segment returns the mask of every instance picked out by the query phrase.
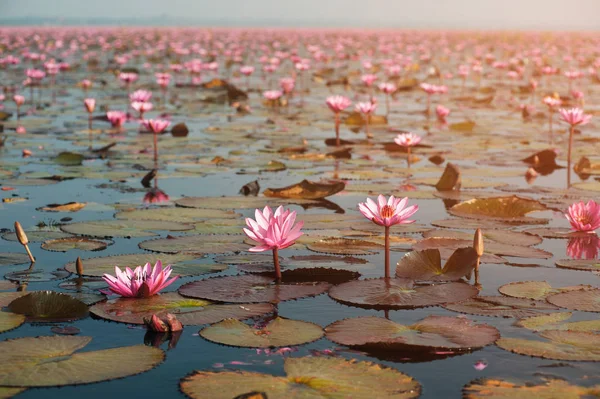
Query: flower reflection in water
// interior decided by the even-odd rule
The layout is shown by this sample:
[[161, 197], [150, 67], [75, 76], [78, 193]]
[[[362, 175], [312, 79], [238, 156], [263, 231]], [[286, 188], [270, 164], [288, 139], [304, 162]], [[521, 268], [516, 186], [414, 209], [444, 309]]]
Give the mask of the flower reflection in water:
[[597, 258], [600, 245], [600, 239], [597, 235], [593, 234], [588, 234], [584, 236], [574, 237], [570, 238], [567, 245], [567, 255], [572, 258], [577, 259], [584, 259], [588, 260]]

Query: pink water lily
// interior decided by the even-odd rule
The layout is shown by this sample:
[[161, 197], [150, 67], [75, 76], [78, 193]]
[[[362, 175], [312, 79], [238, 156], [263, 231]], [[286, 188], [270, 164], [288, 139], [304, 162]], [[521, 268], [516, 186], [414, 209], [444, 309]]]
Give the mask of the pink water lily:
[[132, 270], [128, 266], [123, 272], [119, 267], [115, 266], [115, 276], [108, 274], [104, 274], [103, 279], [109, 286], [110, 291], [118, 295], [125, 297], [149, 297], [157, 293], [177, 280], [179, 275], [169, 279], [172, 272], [171, 265], [169, 265], [163, 269], [161, 261], [159, 259], [153, 268], [148, 262], [143, 266], [139, 266]]
[[569, 109], [559, 109], [559, 113], [562, 121], [567, 123], [572, 126], [583, 125], [587, 124], [592, 119], [592, 115], [588, 114], [584, 114], [583, 110], [579, 108], [573, 108]]
[[84, 99], [84, 104], [86, 109], [88, 113], [93, 113], [95, 109], [96, 103], [95, 99], [93, 98], [88, 98]]
[[125, 121], [127, 117], [126, 113], [122, 111], [109, 111], [105, 114], [107, 118], [111, 124], [112, 127], [119, 128], [122, 126]]
[[132, 108], [139, 112], [140, 116], [140, 119], [143, 119], [143, 114], [152, 110], [153, 108], [153, 104], [149, 102], [143, 102], [135, 101], [131, 103]]
[[340, 123], [340, 113], [345, 109], [349, 107], [352, 103], [350, 99], [346, 97], [337, 95], [327, 97], [326, 102], [327, 105], [330, 109], [335, 115], [335, 124], [336, 142], [336, 146], [340, 145], [339, 129]]
[[246, 222], [247, 228], [243, 228], [244, 233], [252, 240], [258, 244], [248, 250], [251, 252], [262, 252], [272, 250], [276, 272], [276, 277], [279, 281], [281, 277], [278, 254], [278, 250], [286, 248], [294, 244], [295, 242], [303, 233], [300, 231], [304, 223], [301, 221], [295, 224], [296, 218], [296, 212], [284, 209], [283, 206], [279, 206], [274, 213], [270, 207], [265, 206], [264, 210], [256, 209], [255, 214], [256, 221], [250, 218], [246, 218]]
[[142, 123], [145, 128], [153, 133], [154, 158], [155, 166], [158, 162], [158, 135], [165, 131], [165, 130], [170, 124], [169, 120], [157, 119], [152, 119], [148, 120], [143, 120]]
[[573, 230], [583, 232], [592, 232], [600, 227], [600, 204], [590, 199], [587, 204], [582, 201], [570, 205], [565, 216], [570, 223]]
[[149, 91], [140, 89], [135, 91], [129, 95], [130, 101], [133, 102], [147, 102], [151, 99], [152, 95], [153, 94]]

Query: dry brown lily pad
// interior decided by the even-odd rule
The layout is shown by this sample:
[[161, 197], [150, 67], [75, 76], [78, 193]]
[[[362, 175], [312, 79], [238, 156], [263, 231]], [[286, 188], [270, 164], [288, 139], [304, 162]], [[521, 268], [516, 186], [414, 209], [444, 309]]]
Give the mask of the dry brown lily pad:
[[322, 199], [335, 194], [345, 189], [345, 183], [340, 181], [339, 182], [325, 183], [317, 183], [306, 180], [303, 180], [302, 182], [286, 187], [275, 189], [268, 188], [262, 193], [267, 197], [287, 198], [296, 199]]
[[600, 361], [600, 334], [585, 332], [552, 330], [540, 332], [540, 336], [550, 341], [537, 341], [525, 339], [509, 338], [502, 338], [497, 341], [496, 345], [505, 350], [523, 355], [538, 357], [549, 359], [571, 361]]
[[396, 278], [381, 278], [353, 281], [336, 286], [330, 289], [329, 294], [331, 298], [344, 304], [360, 307], [378, 309], [408, 309], [431, 306], [466, 300], [478, 294], [478, 289], [465, 283], [455, 282], [432, 285], [416, 285], [412, 280]]
[[547, 399], [558, 399], [562, 398], [577, 399], [584, 399], [594, 397], [600, 390], [600, 385], [588, 387], [584, 386], [573, 385], [566, 381], [559, 379], [549, 379], [540, 384], [526, 383], [522, 384], [498, 379], [487, 378], [474, 381], [463, 387], [463, 399], [478, 399], [493, 398], [500, 399], [504, 398], [517, 399], [528, 399], [532, 398]]
[[458, 303], [454, 303], [443, 305], [446, 309], [457, 312], [475, 315], [511, 318], [521, 318], [539, 315], [539, 312], [558, 310], [558, 307], [552, 305], [544, 301], [540, 301], [518, 298], [513, 298], [501, 296], [480, 296]]
[[600, 271], [600, 261], [597, 259], [561, 259], [555, 263], [557, 267], [561, 268], [578, 270], [591, 271]]
[[455, 165], [451, 163], [448, 163], [442, 175], [437, 183], [434, 187], [439, 191], [445, 191], [460, 190], [461, 186], [461, 176], [459, 168]]
[[440, 251], [437, 249], [429, 249], [421, 251], [413, 251], [406, 254], [397, 264], [395, 275], [399, 278], [403, 278], [415, 280], [440, 281], [456, 281], [471, 273], [475, 267], [478, 256], [476, 251], [470, 246], [465, 248], [458, 248], [447, 260], [442, 268]]
[[498, 291], [502, 294], [510, 297], [540, 300], [544, 300], [550, 295], [559, 293], [592, 288], [592, 286], [582, 286], [584, 285], [558, 288], [553, 288], [545, 281], [522, 281], [518, 282], [514, 282], [506, 284], [498, 288]]
[[596, 288], [591, 289], [582, 289], [565, 292], [548, 296], [545, 300], [557, 306], [571, 310], [575, 310], [593, 312], [600, 312], [600, 289]]
[[515, 325], [529, 329], [536, 332], [548, 330], [554, 330], [588, 332], [600, 332], [600, 320], [585, 320], [574, 322], [563, 323], [564, 321], [570, 319], [574, 313], [568, 312], [561, 312], [559, 313], [553, 313], [531, 317], [519, 320]]
[[307, 283], [275, 283], [275, 278], [256, 275], [242, 275], [213, 278], [192, 282], [179, 287], [179, 293], [187, 297], [205, 299], [219, 302], [242, 303], [276, 303], [288, 300], [319, 295], [325, 292], [330, 288], [330, 284], [321, 282]]
[[37, 209], [39, 210], [49, 212], [76, 212], [84, 208], [87, 204], [86, 203], [71, 202], [63, 204], [50, 204], [44, 207]]
[[546, 219], [536, 218], [525, 216], [533, 211], [544, 211], [549, 209], [535, 200], [514, 196], [487, 198], [477, 198], [454, 205], [449, 211], [450, 214], [461, 217], [499, 221], [504, 223], [519, 224], [544, 224], [549, 221]]

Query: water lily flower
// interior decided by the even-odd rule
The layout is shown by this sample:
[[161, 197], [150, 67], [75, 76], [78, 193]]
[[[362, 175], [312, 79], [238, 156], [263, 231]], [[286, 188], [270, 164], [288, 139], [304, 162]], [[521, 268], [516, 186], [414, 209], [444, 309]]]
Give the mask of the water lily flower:
[[390, 263], [389, 259], [390, 253], [389, 232], [390, 226], [401, 224], [408, 224], [416, 222], [408, 219], [419, 210], [418, 204], [406, 207], [409, 198], [395, 198], [393, 195], [388, 198], [382, 195], [379, 195], [376, 202], [369, 198], [363, 203], [358, 204], [359, 211], [368, 219], [374, 223], [385, 228], [385, 277], [390, 278]]
[[449, 109], [442, 105], [437, 105], [436, 109], [436, 113], [438, 121], [443, 124], [447, 123], [446, 122], [446, 117], [450, 114], [450, 110]]
[[153, 143], [154, 145], [154, 160], [156, 164], [158, 160], [158, 141], [157, 136], [163, 132], [170, 124], [169, 120], [157, 119], [151, 119], [149, 120], [143, 120], [142, 123], [145, 128], [153, 133], [154, 137]]
[[340, 121], [339, 114], [351, 105], [351, 100], [346, 97], [337, 95], [327, 97], [326, 102], [327, 105], [330, 109], [335, 115], [335, 124], [336, 142], [336, 146], [340, 146], [339, 129]]
[[258, 244], [248, 250], [251, 252], [262, 252], [272, 250], [277, 280], [281, 280], [281, 274], [278, 254], [278, 250], [286, 248], [294, 244], [297, 239], [303, 234], [300, 230], [303, 226], [303, 220], [294, 225], [296, 218], [296, 212], [284, 209], [283, 206], [279, 206], [274, 213], [270, 207], [266, 206], [263, 210], [255, 209], [255, 220], [246, 217], [246, 222], [247, 228], [243, 228], [244, 233], [252, 240]]
[[421, 142], [422, 138], [416, 134], [410, 133], [404, 133], [398, 135], [394, 140], [395, 143], [407, 149], [407, 160], [408, 166], [410, 169], [411, 153], [411, 146], [415, 146]]
[[94, 98], [87, 98], [85, 99], [84, 100], [84, 104], [87, 111], [90, 114], [94, 112], [96, 104], [96, 102]]
[[582, 201], [570, 205], [565, 216], [570, 223], [573, 230], [581, 232], [592, 232], [600, 227], [600, 204], [590, 199], [587, 204]]
[[169, 265], [163, 269], [162, 263], [159, 259], [153, 268], [148, 262], [145, 266], [139, 266], [132, 270], [128, 267], [123, 271], [115, 265], [115, 276], [108, 274], [104, 274], [103, 279], [109, 286], [110, 291], [123, 297], [149, 297], [157, 293], [177, 280], [179, 275], [169, 279], [172, 272], [171, 265]]
[[120, 128], [123, 124], [127, 118], [127, 116], [125, 112], [121, 111], [108, 111], [106, 114], [107, 118], [111, 124], [112, 127], [116, 128]]
[[571, 159], [573, 138], [575, 126], [582, 125], [582, 126], [586, 124], [591, 120], [592, 116], [588, 114], [584, 114], [583, 110], [579, 108], [573, 108], [571, 109], [560, 109], [559, 112], [562, 120], [570, 125], [569, 134], [568, 148], [567, 159], [568, 168], [567, 175], [567, 186], [570, 187], [571, 163]]
[[132, 103], [135, 102], [140, 102], [144, 103], [147, 102], [151, 99], [152, 95], [151, 91], [141, 89], [135, 91], [129, 95], [130, 100]]
[[372, 102], [361, 102], [356, 104], [355, 110], [363, 114], [365, 119], [365, 125], [366, 133], [368, 138], [372, 137], [372, 136], [369, 131], [369, 129], [370, 115], [374, 113], [377, 107], [377, 104]]
[[163, 191], [155, 187], [151, 189], [144, 195], [143, 199], [143, 203], [148, 204], [161, 203], [170, 201], [170, 197]]

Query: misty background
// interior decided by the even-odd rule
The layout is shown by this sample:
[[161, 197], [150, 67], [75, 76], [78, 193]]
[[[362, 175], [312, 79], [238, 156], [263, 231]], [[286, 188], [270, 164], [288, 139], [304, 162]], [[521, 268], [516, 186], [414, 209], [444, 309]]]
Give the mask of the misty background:
[[579, 30], [596, 31], [600, 29], [600, 0], [403, 0], [215, 0], [105, 0], [101, 1], [81, 0], [0, 0], [0, 25], [142, 25], [165, 26], [231, 26], [254, 27], [335, 27], [420, 29], [567, 30]]

